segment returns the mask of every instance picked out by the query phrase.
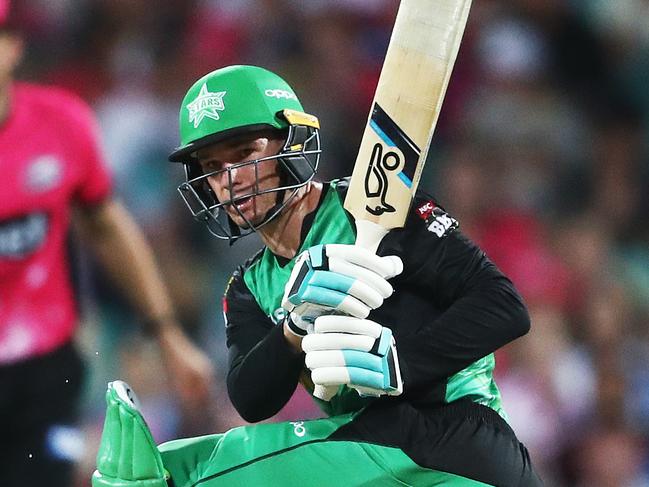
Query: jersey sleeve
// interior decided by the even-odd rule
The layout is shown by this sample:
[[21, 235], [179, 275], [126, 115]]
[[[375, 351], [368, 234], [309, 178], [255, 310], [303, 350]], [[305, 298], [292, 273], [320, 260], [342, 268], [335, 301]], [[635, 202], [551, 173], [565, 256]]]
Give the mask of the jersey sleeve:
[[61, 106], [65, 107], [67, 118], [71, 123], [67, 135], [75, 155], [75, 162], [79, 170], [79, 179], [75, 196], [76, 200], [83, 205], [93, 205], [105, 200], [112, 192], [112, 178], [103, 154], [99, 127], [96, 119], [90, 107], [83, 101], [68, 93], [58, 93], [61, 100]]
[[226, 322], [226, 333], [229, 368], [227, 378], [227, 384], [230, 400], [239, 413], [246, 421], [253, 422], [264, 420], [276, 414], [289, 400], [297, 387], [299, 376], [304, 364], [304, 354], [295, 352], [284, 338], [282, 326], [274, 324], [263, 312], [243, 279], [244, 267], [240, 267], [233, 275], [226, 290], [223, 303]]
[[439, 312], [430, 316], [417, 330], [397, 337], [397, 345], [405, 386], [410, 387], [428, 387], [447, 378], [527, 332], [531, 324], [525, 304], [511, 282], [487, 257], [485, 253], [459, 231], [457, 222], [433, 201], [419, 200], [404, 229], [393, 231], [385, 238], [378, 252], [382, 254], [396, 253], [404, 261], [404, 272], [395, 282], [396, 295], [401, 287], [430, 301]]

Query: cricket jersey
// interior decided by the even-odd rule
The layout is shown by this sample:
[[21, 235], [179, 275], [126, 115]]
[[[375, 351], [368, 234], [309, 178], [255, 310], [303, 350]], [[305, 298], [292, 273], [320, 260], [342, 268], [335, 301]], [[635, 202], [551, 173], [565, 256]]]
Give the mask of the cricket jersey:
[[[378, 255], [398, 255], [404, 262], [404, 273], [391, 280], [395, 292], [381, 307], [371, 312], [369, 318], [391, 329], [395, 338], [404, 384], [404, 393], [397, 397], [363, 398], [344, 385], [330, 402], [318, 401], [324, 410], [331, 415], [357, 411], [375, 401], [406, 402], [418, 408], [434, 407], [460, 400], [468, 400], [488, 407], [504, 418], [500, 395], [493, 377], [495, 350], [529, 330], [529, 317], [523, 302], [511, 283], [488, 259], [483, 252], [460, 233], [457, 222], [430, 197], [420, 191], [415, 200], [404, 228], [393, 230], [384, 238], [378, 250]], [[229, 358], [228, 388], [232, 402], [245, 419], [255, 422], [272, 416], [289, 400], [301, 377], [305, 376], [304, 355], [293, 352], [283, 337], [281, 300], [295, 260], [282, 259], [266, 248], [236, 270], [227, 288], [224, 300]], [[352, 244], [356, 238], [353, 218], [342, 208], [348, 181], [340, 180], [325, 185], [318, 209], [308, 216], [303, 225], [300, 253], [314, 245], [332, 243]]]
[[[379, 255], [399, 255], [405, 264], [403, 273], [390, 280], [396, 292], [368, 317], [393, 330], [404, 384], [402, 395], [362, 399], [356, 391], [342, 385], [331, 402], [317, 401], [329, 415], [325, 418], [243, 426], [223, 433], [173, 441], [159, 446], [163, 462], [176, 487], [217, 487], [223, 485], [264, 485], [288, 487], [339, 485], [354, 487], [403, 485], [422, 487], [435, 485], [453, 487], [542, 487], [526, 448], [521, 444], [504, 418], [499, 392], [493, 380], [494, 350], [528, 330], [530, 317], [510, 281], [489, 262], [484, 253], [460, 234], [457, 222], [425, 194], [419, 193], [404, 229], [393, 230], [381, 241]], [[303, 354], [292, 349], [283, 335], [281, 299], [295, 259], [278, 258], [266, 248], [236, 270], [225, 292], [226, 337], [229, 354], [228, 390], [231, 400], [243, 418], [253, 423], [272, 416], [288, 401], [300, 381], [311, 390]], [[354, 219], [342, 208], [348, 181], [340, 180], [324, 186], [318, 208], [306, 217], [301, 232], [301, 251], [318, 244], [336, 243], [351, 244], [355, 239]]]
[[66, 242], [73, 204], [94, 205], [104, 201], [111, 189], [111, 181], [98, 146], [97, 127], [90, 109], [84, 102], [62, 90], [15, 82], [10, 91], [10, 109], [7, 117], [0, 125], [0, 170], [3, 186], [0, 192], [0, 364], [6, 364], [45, 354], [68, 342], [73, 335], [77, 319], [77, 311], [70, 276]]

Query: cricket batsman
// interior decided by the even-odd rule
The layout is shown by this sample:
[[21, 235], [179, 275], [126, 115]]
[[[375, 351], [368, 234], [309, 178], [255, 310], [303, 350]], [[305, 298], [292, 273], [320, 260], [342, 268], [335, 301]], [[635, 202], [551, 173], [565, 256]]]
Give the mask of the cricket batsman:
[[287, 403], [297, 387], [335, 386], [338, 392], [328, 401], [314, 398], [329, 416], [323, 419], [243, 426], [224, 433], [172, 441], [156, 447], [129, 387], [120, 381], [109, 384], [106, 422], [93, 487], [196, 487], [269, 485], [288, 486], [386, 486], [541, 487], [528, 453], [510, 428], [493, 375], [495, 350], [529, 331], [530, 323], [526, 307], [509, 279], [458, 229], [458, 222], [423, 191], [417, 195], [404, 228], [390, 231], [375, 253], [355, 245], [356, 221], [342, 208], [349, 181], [343, 179], [320, 183], [315, 179], [321, 152], [319, 119], [305, 112], [294, 90], [278, 75], [255, 66], [228, 66], [205, 75], [190, 88], [180, 106], [180, 146], [169, 159], [185, 166], [187, 178], [178, 188], [193, 215], [217, 237], [233, 242], [257, 231], [265, 246], [234, 272], [223, 299], [229, 359], [227, 382], [230, 399], [242, 417], [253, 424], [271, 417]]

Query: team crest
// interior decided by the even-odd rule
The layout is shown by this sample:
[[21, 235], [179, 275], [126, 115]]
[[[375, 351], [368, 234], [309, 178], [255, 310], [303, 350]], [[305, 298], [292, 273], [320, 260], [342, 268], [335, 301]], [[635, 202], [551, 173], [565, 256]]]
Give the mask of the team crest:
[[223, 98], [226, 94], [226, 91], [218, 92], [209, 92], [205, 82], [202, 86], [198, 95], [192, 102], [186, 105], [189, 112], [189, 122], [193, 124], [194, 128], [197, 128], [204, 119], [206, 117], [216, 120], [220, 119], [219, 111], [223, 111], [225, 108]]
[[26, 173], [26, 179], [25, 183], [27, 188], [33, 192], [44, 192], [55, 188], [61, 181], [63, 174], [62, 162], [54, 155], [42, 155], [31, 161]]

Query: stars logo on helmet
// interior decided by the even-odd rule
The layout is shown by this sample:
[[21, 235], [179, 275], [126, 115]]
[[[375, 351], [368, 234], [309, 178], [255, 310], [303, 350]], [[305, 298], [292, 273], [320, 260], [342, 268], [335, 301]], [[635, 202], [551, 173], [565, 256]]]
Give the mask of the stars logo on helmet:
[[223, 98], [226, 94], [226, 91], [218, 92], [209, 92], [206, 83], [204, 83], [201, 88], [199, 93], [195, 99], [190, 103], [186, 105], [189, 112], [189, 122], [193, 124], [194, 128], [197, 128], [204, 119], [206, 117], [216, 120], [220, 120], [219, 112], [225, 109]]

